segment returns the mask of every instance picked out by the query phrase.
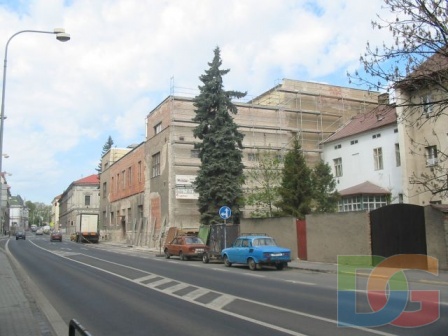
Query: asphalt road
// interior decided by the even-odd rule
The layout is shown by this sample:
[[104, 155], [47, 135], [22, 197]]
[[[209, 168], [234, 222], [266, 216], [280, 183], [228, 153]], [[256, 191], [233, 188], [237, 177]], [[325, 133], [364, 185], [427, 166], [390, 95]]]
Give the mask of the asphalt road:
[[[108, 335], [275, 335], [445, 335], [448, 327], [446, 306], [441, 306], [441, 320], [424, 328], [408, 329], [394, 327], [389, 325], [373, 329], [357, 328], [342, 328], [337, 326], [337, 295], [334, 275], [318, 275], [290, 269], [279, 271], [269, 269], [253, 272], [244, 267], [227, 268], [220, 264], [203, 264], [198, 261], [184, 262], [174, 259], [167, 260], [145, 252], [129, 254], [117, 249], [94, 245], [83, 245], [67, 241], [50, 243], [48, 236], [28, 236], [26, 241], [9, 240], [8, 248], [66, 323], [75, 318], [95, 336]], [[366, 300], [358, 300], [359, 311], [368, 310]]]

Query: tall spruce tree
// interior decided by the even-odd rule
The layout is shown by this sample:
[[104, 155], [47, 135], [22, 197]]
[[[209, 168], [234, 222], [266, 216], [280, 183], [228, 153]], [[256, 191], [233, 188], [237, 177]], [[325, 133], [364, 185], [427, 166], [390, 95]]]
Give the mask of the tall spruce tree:
[[102, 165], [101, 160], [102, 162], [102, 157], [111, 149], [114, 143], [113, 140], [110, 135], [109, 136], [105, 144], [104, 144], [102, 152], [100, 161], [98, 166], [96, 169], [97, 173], [98, 171], [98, 176], [101, 174], [102, 170]]
[[284, 160], [284, 164], [281, 184], [279, 188], [279, 192], [281, 200], [277, 205], [283, 212], [286, 215], [293, 216], [297, 218], [304, 219], [306, 214], [310, 214], [310, 206], [313, 196], [311, 176], [311, 170], [306, 164], [305, 158], [302, 151], [298, 138], [296, 136], [293, 143], [293, 148], [286, 153]]
[[201, 216], [200, 220], [202, 224], [211, 224], [223, 222], [218, 213], [221, 206], [228, 206], [232, 212], [232, 216], [229, 221], [239, 224], [241, 212], [240, 208], [244, 206], [244, 198], [242, 188], [244, 181], [242, 158], [242, 143], [244, 135], [240, 132], [230, 113], [237, 114], [237, 107], [232, 103], [231, 98], [242, 98], [247, 94], [235, 91], [225, 91], [222, 77], [231, 70], [219, 70], [222, 63], [220, 56], [220, 50], [218, 46], [214, 51], [214, 57], [212, 62], [207, 64], [211, 67], [199, 78], [204, 85], [199, 86], [200, 94], [194, 98], [195, 114], [193, 121], [199, 124], [194, 128], [193, 135], [202, 141], [195, 144], [195, 148], [199, 150], [199, 156], [201, 163], [195, 183], [195, 191], [199, 194], [198, 205]]

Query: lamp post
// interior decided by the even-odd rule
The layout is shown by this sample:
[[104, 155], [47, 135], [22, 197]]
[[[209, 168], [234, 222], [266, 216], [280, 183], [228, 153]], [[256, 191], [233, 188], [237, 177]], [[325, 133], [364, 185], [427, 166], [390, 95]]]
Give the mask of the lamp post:
[[[4, 63], [3, 70], [2, 96], [1, 106], [0, 123], [0, 172], [2, 172], [3, 146], [4, 121], [5, 117], [4, 113], [5, 101], [6, 74], [7, 66], [7, 61], [8, 47], [11, 40], [16, 36], [23, 33], [35, 33], [52, 34], [56, 35], [56, 39], [62, 42], [70, 41], [70, 35], [66, 33], [64, 29], [60, 28], [56, 28], [52, 31], [28, 30], [23, 30], [16, 33], [11, 36], [8, 40], [5, 47]], [[2, 231], [5, 231], [3, 220], [3, 183], [0, 177], [0, 188], [1, 186], [0, 195], [0, 226], [2, 226]]]

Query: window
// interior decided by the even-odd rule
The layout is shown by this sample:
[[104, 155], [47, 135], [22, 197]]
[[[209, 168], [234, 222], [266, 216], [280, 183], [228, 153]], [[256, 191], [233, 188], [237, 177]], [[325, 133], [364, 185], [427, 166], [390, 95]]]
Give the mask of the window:
[[399, 167], [401, 166], [401, 162], [400, 151], [399, 145], [397, 142], [395, 145], [395, 154], [396, 162], [396, 166]]
[[342, 158], [338, 158], [333, 160], [334, 162], [335, 173], [335, 177], [341, 177], [343, 175], [342, 164]]
[[374, 151], [374, 170], [382, 170], [383, 168], [382, 147], [378, 148], [376, 148], [372, 151]]
[[85, 195], [85, 206], [90, 206], [90, 200], [91, 202], [90, 196], [91, 195]]
[[132, 178], [132, 167], [130, 167], [129, 166], [127, 175], [128, 183], [128, 187], [130, 187], [131, 186], [133, 181], [132, 180], [133, 176]]
[[152, 156], [152, 177], [155, 177], [160, 175], [160, 153], [156, 153], [156, 154]]
[[192, 149], [190, 153], [191, 157], [192, 158], [199, 158], [199, 153], [201, 152], [197, 149], [193, 149], [193, 151]]
[[115, 192], [114, 191], [113, 188], [114, 190], [114, 177], [112, 177], [111, 180], [111, 193]]
[[[107, 182], [104, 182], [103, 185], [102, 191], [103, 195], [102, 194], [103, 198], [105, 198], [107, 197]], [[112, 180], [113, 182], [113, 177]]]
[[248, 153], [248, 160], [251, 161], [259, 161], [259, 154], [257, 153]]
[[382, 137], [381, 136], [381, 134], [379, 133], [377, 134], [372, 135], [373, 140], [374, 139]]
[[142, 182], [142, 163], [140, 160], [138, 163], [138, 182]]
[[121, 180], [122, 184], [122, 189], [125, 189], [126, 179], [125, 181], [126, 176], [126, 172], [124, 169], [122, 172], [122, 182]]
[[353, 140], [349, 143], [352, 145], [359, 143], [358, 142], [358, 140]]
[[340, 200], [338, 204], [338, 211], [340, 212], [357, 211], [361, 211], [366, 210], [371, 211], [387, 205], [387, 195], [353, 195], [355, 196], [345, 197]]
[[421, 98], [422, 110], [423, 114], [427, 116], [428, 117], [432, 114], [433, 110], [432, 98], [429, 94], [422, 97]]
[[334, 149], [340, 149], [341, 148], [341, 144], [339, 144], [335, 146]]
[[155, 134], [159, 134], [162, 130], [162, 124], [161, 122], [159, 123], [158, 124], [154, 126], [154, 132]]
[[425, 148], [426, 154], [426, 166], [433, 166], [437, 164], [438, 163], [437, 154], [437, 146], [430, 146]]

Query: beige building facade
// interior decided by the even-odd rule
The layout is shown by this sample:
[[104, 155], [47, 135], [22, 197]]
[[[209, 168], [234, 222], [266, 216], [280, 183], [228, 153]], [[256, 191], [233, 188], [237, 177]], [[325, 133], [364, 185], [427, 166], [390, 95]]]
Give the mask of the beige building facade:
[[[353, 116], [370, 110], [378, 104], [378, 94], [366, 91], [323, 84], [284, 79], [282, 83], [246, 103], [235, 102], [238, 112], [233, 118], [244, 136], [243, 147], [243, 163], [247, 169], [253, 167], [260, 151], [267, 151], [282, 156], [288, 151], [295, 136], [299, 137], [308, 164], [312, 166], [319, 160], [321, 151], [320, 144]], [[146, 123], [146, 134], [145, 155], [148, 168], [148, 179], [145, 190], [145, 196], [149, 207], [148, 220], [149, 232], [153, 246], [160, 246], [167, 228], [171, 227], [188, 228], [199, 226], [199, 213], [197, 209], [197, 196], [194, 192], [192, 185], [200, 164], [198, 153], [194, 148], [196, 140], [193, 135], [193, 129], [196, 125], [191, 121], [195, 114], [192, 98], [171, 95], [149, 113]], [[243, 218], [250, 218], [250, 209], [243, 209]]]
[[447, 183], [446, 170], [448, 166], [446, 156], [448, 149], [448, 134], [447, 130], [448, 118], [445, 112], [434, 118], [440, 107], [436, 104], [432, 105], [422, 105], [422, 102], [433, 102], [446, 100], [445, 95], [430, 88], [425, 87], [418, 91], [408, 91], [404, 88], [397, 90], [397, 99], [398, 131], [400, 138], [400, 147], [402, 160], [404, 203], [408, 203], [423, 206], [431, 204], [447, 204], [446, 192], [438, 193], [432, 193], [418, 181], [432, 181], [433, 187], [437, 185], [446, 187]]

